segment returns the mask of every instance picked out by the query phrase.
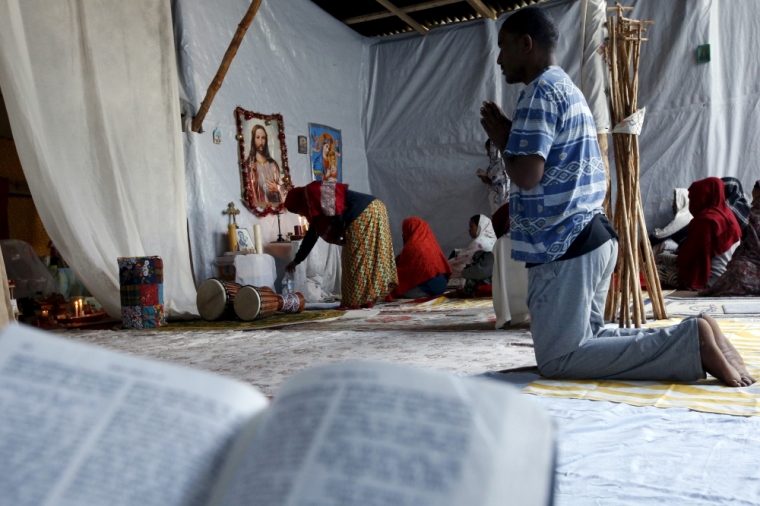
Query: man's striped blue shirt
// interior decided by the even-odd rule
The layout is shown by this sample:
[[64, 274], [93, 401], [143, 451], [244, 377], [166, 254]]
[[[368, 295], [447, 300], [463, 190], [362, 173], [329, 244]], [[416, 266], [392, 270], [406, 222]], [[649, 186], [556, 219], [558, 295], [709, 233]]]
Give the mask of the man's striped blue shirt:
[[522, 92], [514, 113], [511, 133], [504, 153], [506, 157], [537, 154], [545, 160], [544, 174], [539, 184], [531, 190], [523, 190], [512, 183], [510, 194], [510, 221], [513, 259], [529, 263], [544, 263], [552, 261], [563, 255], [573, 241], [596, 214], [601, 213], [606, 190], [606, 177], [597, 138], [594, 120], [584, 97], [566, 73], [559, 66], [549, 66]]

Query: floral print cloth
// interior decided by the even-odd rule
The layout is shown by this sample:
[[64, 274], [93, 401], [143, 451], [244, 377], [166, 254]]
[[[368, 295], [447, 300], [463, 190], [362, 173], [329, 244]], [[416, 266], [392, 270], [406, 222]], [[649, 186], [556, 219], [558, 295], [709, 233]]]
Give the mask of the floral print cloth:
[[166, 324], [163, 303], [163, 265], [162, 258], [158, 256], [151, 257], [118, 257], [123, 328], [134, 328], [138, 329], [159, 327]]
[[699, 292], [699, 296], [760, 296], [760, 202], [756, 199], [752, 204], [748, 220], [748, 224], [744, 231], [744, 235], [739, 246], [735, 251], [724, 272], [712, 286], [705, 290]]

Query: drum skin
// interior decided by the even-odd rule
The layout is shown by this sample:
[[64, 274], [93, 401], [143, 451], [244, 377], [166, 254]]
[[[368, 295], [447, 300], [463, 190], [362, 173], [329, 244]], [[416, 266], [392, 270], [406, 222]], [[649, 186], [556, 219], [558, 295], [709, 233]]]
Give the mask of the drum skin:
[[204, 320], [213, 321], [225, 319], [233, 319], [235, 314], [233, 307], [235, 298], [241, 286], [240, 284], [220, 280], [216, 278], [210, 278], [202, 283], [197, 290], [196, 302], [200, 315]]
[[235, 298], [234, 305], [235, 312], [240, 319], [244, 321], [251, 321], [266, 318], [273, 315], [277, 312], [278, 304], [277, 295], [269, 287], [256, 287], [249, 285], [245, 285], [239, 290]]

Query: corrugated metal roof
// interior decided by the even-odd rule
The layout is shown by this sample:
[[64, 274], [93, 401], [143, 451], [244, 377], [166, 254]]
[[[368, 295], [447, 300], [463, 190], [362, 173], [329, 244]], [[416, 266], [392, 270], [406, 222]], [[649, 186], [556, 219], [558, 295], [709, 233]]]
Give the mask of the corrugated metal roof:
[[545, 0], [371, 0], [311, 0], [316, 4], [337, 19], [341, 20], [361, 35], [372, 37], [377, 36], [386, 36], [418, 30], [422, 33], [440, 26], [483, 18], [485, 16], [494, 18], [502, 13], [545, 1]]

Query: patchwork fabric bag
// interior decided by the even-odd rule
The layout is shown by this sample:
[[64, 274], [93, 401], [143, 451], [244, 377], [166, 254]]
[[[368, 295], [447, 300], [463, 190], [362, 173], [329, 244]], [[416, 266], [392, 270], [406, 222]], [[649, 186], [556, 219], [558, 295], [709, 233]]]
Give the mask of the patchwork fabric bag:
[[155, 328], [166, 324], [164, 315], [163, 296], [163, 262], [161, 257], [157, 256], [149, 257], [118, 257], [123, 328]]

